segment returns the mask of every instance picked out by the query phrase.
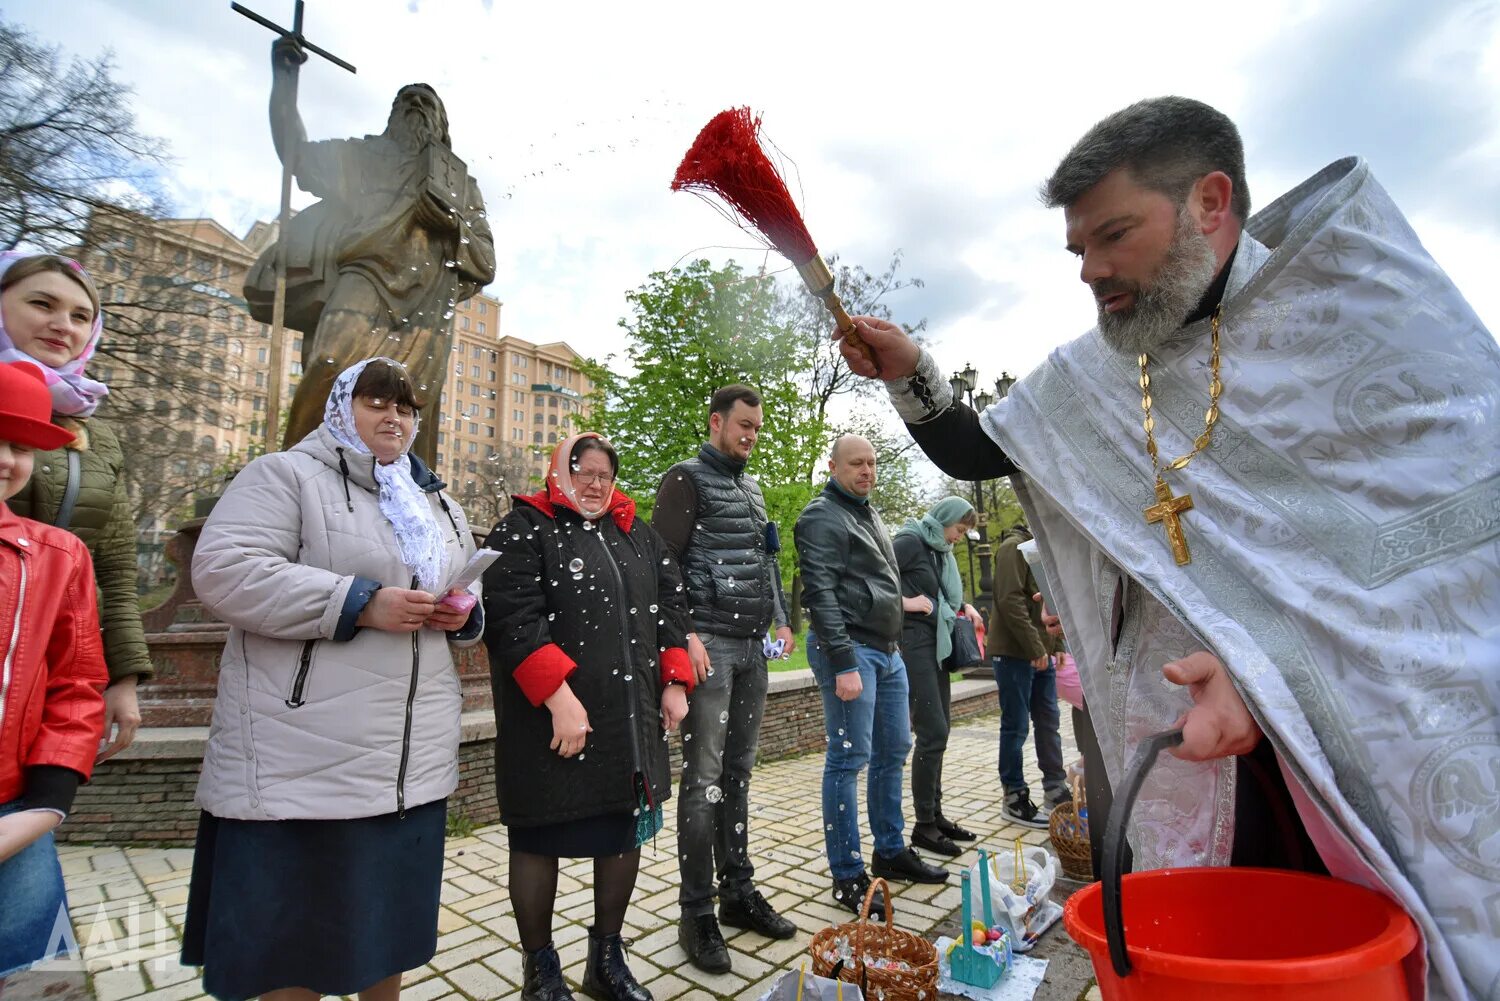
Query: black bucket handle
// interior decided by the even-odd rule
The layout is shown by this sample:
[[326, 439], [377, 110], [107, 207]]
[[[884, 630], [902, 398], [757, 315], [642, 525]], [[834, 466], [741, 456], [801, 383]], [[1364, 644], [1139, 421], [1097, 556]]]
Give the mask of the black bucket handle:
[[1141, 785], [1160, 752], [1183, 743], [1184, 735], [1180, 728], [1153, 734], [1141, 743], [1116, 793], [1110, 809], [1104, 839], [1102, 885], [1103, 913], [1107, 940], [1113, 968], [1120, 977], [1128, 976], [1132, 969], [1127, 953], [1121, 901], [1122, 868], [1129, 817]]

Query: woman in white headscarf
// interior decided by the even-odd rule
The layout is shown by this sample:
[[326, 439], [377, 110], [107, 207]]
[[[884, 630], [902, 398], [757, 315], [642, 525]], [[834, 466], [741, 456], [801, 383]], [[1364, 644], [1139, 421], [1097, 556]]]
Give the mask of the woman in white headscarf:
[[205, 965], [204, 990], [219, 999], [360, 994], [367, 1001], [397, 998], [402, 972], [423, 965], [435, 954], [447, 797], [456, 786], [462, 696], [448, 642], [476, 643], [484, 627], [477, 595], [448, 589], [475, 547], [462, 511], [427, 467], [409, 453], [421, 405], [403, 367], [378, 357], [352, 366], [336, 378], [322, 424], [290, 451], [260, 456], [235, 478], [205, 524], [193, 561], [193, 585], [206, 607], [231, 626], [197, 798], [202, 811], [181, 957], [186, 965]]

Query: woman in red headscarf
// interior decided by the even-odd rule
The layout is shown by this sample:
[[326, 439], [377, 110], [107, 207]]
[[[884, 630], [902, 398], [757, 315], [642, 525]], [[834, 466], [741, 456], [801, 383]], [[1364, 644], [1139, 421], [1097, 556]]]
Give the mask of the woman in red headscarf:
[[626, 967], [620, 933], [639, 867], [639, 846], [661, 827], [662, 802], [671, 794], [666, 735], [687, 712], [686, 695], [695, 679], [686, 652], [687, 608], [678, 568], [655, 531], [636, 515], [634, 501], [614, 488], [619, 462], [613, 446], [595, 433], [574, 436], [557, 446], [544, 489], [534, 495], [515, 497], [512, 511], [494, 530], [485, 545], [502, 553], [485, 575], [486, 633], [498, 721], [496, 783], [502, 822], [509, 826], [511, 898], [525, 955], [523, 997], [532, 1001], [572, 1001], [550, 935], [560, 858], [594, 858], [594, 917], [583, 987], [590, 996], [608, 1001], [649, 1001], [650, 996]]

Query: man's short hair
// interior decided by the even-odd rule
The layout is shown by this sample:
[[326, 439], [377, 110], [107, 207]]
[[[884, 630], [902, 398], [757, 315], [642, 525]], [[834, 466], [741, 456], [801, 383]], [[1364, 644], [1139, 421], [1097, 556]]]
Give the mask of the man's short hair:
[[1250, 198], [1245, 178], [1243, 143], [1236, 127], [1227, 116], [1204, 103], [1186, 98], [1170, 96], [1140, 101], [1099, 121], [1076, 143], [1041, 188], [1042, 201], [1050, 208], [1070, 206], [1111, 172], [1126, 167], [1135, 181], [1182, 204], [1198, 179], [1214, 171], [1223, 171], [1233, 183], [1231, 209], [1242, 223], [1250, 213]]
[[751, 407], [760, 406], [762, 402], [760, 394], [755, 388], [744, 384], [732, 384], [720, 388], [713, 393], [710, 403], [710, 417], [717, 413], [726, 419], [737, 403], [742, 402]]

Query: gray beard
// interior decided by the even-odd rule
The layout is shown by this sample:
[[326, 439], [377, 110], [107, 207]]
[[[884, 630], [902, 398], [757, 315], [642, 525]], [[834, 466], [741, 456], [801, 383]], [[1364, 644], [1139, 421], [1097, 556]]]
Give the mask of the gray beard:
[[393, 114], [388, 124], [389, 135], [404, 149], [411, 152], [419, 151], [439, 136], [437, 130], [427, 117], [419, 112], [409, 113], [404, 110], [399, 114]]
[[1105, 342], [1119, 352], [1131, 355], [1150, 354], [1159, 348], [1184, 325], [1186, 319], [1198, 305], [1214, 280], [1218, 267], [1217, 257], [1210, 243], [1184, 208], [1179, 214], [1176, 231], [1163, 263], [1149, 286], [1133, 289], [1136, 301], [1128, 311], [1106, 313], [1101, 307], [1098, 313], [1098, 329]]

